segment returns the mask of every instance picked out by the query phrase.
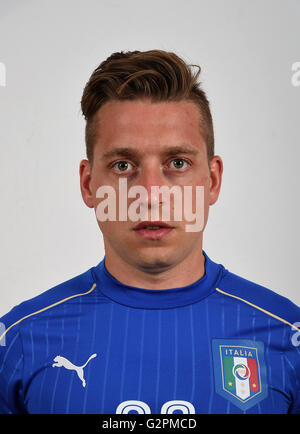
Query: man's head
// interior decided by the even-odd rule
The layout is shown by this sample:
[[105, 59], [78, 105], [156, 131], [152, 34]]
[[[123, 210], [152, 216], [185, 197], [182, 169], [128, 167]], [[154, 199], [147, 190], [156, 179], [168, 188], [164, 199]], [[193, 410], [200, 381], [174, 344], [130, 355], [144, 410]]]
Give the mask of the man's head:
[[[92, 74], [84, 89], [81, 101], [82, 112], [86, 121], [86, 148], [88, 160], [92, 165], [94, 145], [101, 131], [96, 127], [99, 109], [108, 101], [132, 101], [146, 98], [153, 102], [171, 102], [189, 100], [195, 103], [199, 111], [199, 126], [204, 137], [207, 151], [208, 161], [214, 156], [214, 138], [213, 123], [208, 101], [204, 92], [197, 81], [201, 70], [198, 65], [188, 65], [174, 53], [161, 50], [150, 50], [142, 52], [138, 51], [114, 53], [99, 65]], [[194, 74], [190, 66], [198, 67], [198, 71]]]
[[[162, 196], [151, 198], [151, 187], [170, 187], [176, 186], [183, 191], [184, 186], [204, 186], [204, 225], [200, 232], [189, 233], [185, 229], [184, 211], [182, 221], [174, 221], [172, 215], [167, 223], [173, 228], [169, 231], [164, 231], [162, 236], [147, 236], [141, 231], [134, 230], [139, 221], [103, 221], [98, 223], [103, 234], [106, 254], [122, 260], [138, 268], [155, 273], [176, 265], [186, 259], [197, 251], [201, 251], [203, 230], [207, 221], [209, 205], [213, 204], [217, 199], [221, 185], [222, 161], [219, 156], [214, 156], [214, 139], [212, 119], [207, 98], [197, 81], [200, 70], [195, 75], [189, 66], [175, 54], [159, 50], [153, 50], [144, 52], [115, 53], [97, 67], [85, 87], [81, 102], [83, 114], [86, 120], [86, 146], [88, 160], [83, 160], [80, 165], [81, 189], [85, 204], [96, 209], [101, 201], [96, 194], [99, 187], [104, 185], [112, 187], [116, 193], [117, 216], [119, 209], [119, 178], [126, 179], [128, 189], [139, 186], [144, 188], [149, 194], [149, 200], [146, 204], [149, 210], [155, 206], [162, 207], [163, 203]], [[195, 193], [192, 207], [195, 212]], [[128, 198], [128, 208], [133, 200]], [[174, 200], [169, 205], [174, 208]]]

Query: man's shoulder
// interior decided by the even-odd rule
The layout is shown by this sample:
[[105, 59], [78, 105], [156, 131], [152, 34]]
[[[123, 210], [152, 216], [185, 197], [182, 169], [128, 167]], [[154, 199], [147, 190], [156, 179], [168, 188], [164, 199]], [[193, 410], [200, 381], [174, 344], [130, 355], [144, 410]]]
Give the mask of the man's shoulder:
[[218, 284], [217, 291], [225, 296], [242, 302], [247, 304], [253, 308], [265, 312], [266, 314], [285, 321], [292, 324], [300, 321], [300, 307], [288, 298], [280, 294], [279, 291], [274, 290], [243, 277], [230, 271], [226, 270], [221, 280]]
[[69, 300], [88, 294], [94, 290], [95, 286], [92, 273], [91, 268], [86, 271], [54, 286], [42, 292], [36, 296], [20, 303], [15, 306], [0, 319], [1, 325], [6, 331], [10, 328], [18, 329], [18, 325], [27, 319], [33, 317], [37, 314], [60, 305]]

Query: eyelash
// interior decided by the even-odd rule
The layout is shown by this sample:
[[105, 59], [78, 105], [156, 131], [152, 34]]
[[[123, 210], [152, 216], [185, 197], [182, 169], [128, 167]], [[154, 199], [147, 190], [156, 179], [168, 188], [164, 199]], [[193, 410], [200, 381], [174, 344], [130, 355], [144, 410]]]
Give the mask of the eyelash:
[[[182, 161], [191, 166], [191, 162], [187, 159], [186, 158], [182, 158], [176, 157], [178, 158], [171, 158], [173, 159], [169, 160], [168, 165], [175, 161]], [[134, 164], [130, 162], [127, 160], [120, 160], [115, 162], [110, 165], [111, 168], [115, 168], [119, 163], [124, 163], [124, 162], [134, 167]], [[130, 172], [131, 168], [130, 170], [121, 171], [115, 170], [119, 173], [125, 173]], [[173, 169], [178, 172], [183, 171], [183, 169]]]

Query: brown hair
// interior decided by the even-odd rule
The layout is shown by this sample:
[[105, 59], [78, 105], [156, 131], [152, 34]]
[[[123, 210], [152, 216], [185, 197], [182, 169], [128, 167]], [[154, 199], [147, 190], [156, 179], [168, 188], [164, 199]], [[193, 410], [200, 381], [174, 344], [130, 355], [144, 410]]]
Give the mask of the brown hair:
[[[118, 52], [114, 53], [99, 65], [92, 74], [84, 89], [81, 101], [81, 109], [86, 121], [85, 137], [87, 158], [92, 165], [93, 159], [93, 147], [95, 139], [95, 128], [93, 128], [93, 120], [96, 113], [105, 103], [111, 100], [134, 100], [147, 98], [153, 102], [180, 101], [185, 100], [194, 101], [200, 110], [200, 127], [206, 143], [208, 162], [214, 155], [214, 138], [213, 123], [208, 101], [205, 93], [197, 82], [201, 69], [198, 65], [189, 65], [174, 53], [161, 50], [151, 50], [147, 51]], [[195, 66], [199, 69], [196, 74], [192, 72], [191, 66]]]

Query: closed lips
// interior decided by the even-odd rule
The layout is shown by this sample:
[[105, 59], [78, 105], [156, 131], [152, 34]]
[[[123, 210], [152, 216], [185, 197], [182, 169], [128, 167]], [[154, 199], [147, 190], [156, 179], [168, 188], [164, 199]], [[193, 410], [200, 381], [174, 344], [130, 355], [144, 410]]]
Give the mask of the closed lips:
[[134, 230], [140, 230], [145, 229], [152, 230], [156, 230], [164, 228], [168, 229], [172, 229], [173, 228], [169, 225], [165, 223], [161, 222], [142, 222], [134, 227]]

